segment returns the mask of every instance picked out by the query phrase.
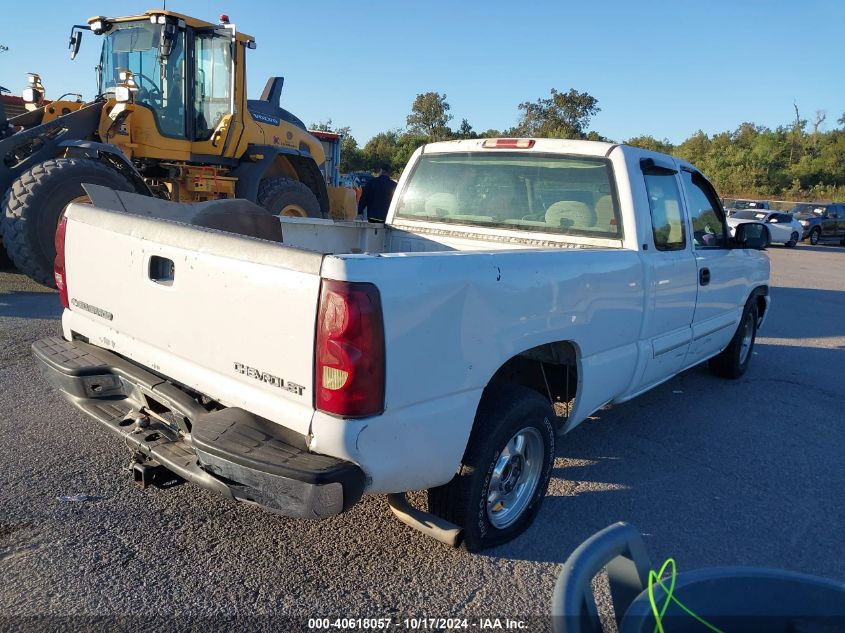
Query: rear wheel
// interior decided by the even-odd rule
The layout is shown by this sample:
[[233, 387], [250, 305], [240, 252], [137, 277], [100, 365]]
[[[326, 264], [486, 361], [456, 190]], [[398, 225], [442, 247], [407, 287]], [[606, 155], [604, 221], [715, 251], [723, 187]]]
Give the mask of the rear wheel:
[[81, 183], [102, 185], [118, 190], [133, 191], [134, 187], [125, 177], [106, 165], [95, 160], [74, 158], [61, 158], [46, 161], [23, 173], [11, 186], [4, 197], [2, 208], [2, 227], [3, 241], [8, 255], [18, 269], [37, 282], [54, 287], [53, 271], [55, 256], [55, 230], [70, 203], [89, 201]]
[[263, 179], [260, 184], [257, 203], [276, 215], [291, 217], [305, 217], [318, 218], [322, 217], [319, 201], [312, 191], [303, 183], [287, 177], [273, 177]]
[[736, 379], [742, 376], [748, 368], [752, 354], [754, 344], [756, 337], [758, 314], [756, 302], [756, 297], [752, 297], [746, 305], [737, 331], [726, 349], [718, 355], [710, 360], [709, 367], [714, 374], [725, 378]]
[[817, 245], [820, 239], [821, 235], [821, 231], [819, 227], [814, 227], [810, 232], [809, 237], [809, 241], [811, 245]]
[[790, 240], [785, 243], [785, 247], [786, 246], [790, 248], [795, 247], [800, 238], [799, 234], [797, 232], [793, 232], [791, 235]]
[[429, 511], [462, 527], [464, 546], [471, 551], [477, 551], [509, 541], [527, 529], [536, 515], [546, 494], [555, 453], [554, 413], [547, 399], [534, 391], [512, 383], [499, 383], [491, 386], [485, 391], [461, 465], [455, 477], [448, 483], [428, 490]]

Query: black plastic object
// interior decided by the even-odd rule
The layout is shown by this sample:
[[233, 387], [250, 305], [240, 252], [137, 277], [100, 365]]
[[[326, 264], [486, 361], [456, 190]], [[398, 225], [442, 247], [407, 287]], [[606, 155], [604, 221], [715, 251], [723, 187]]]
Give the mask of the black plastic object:
[[555, 633], [601, 633], [602, 628], [592, 590], [591, 580], [606, 566], [614, 610], [619, 622], [628, 605], [647, 588], [648, 576], [651, 565], [642, 537], [636, 528], [624, 522], [618, 522], [593, 535], [581, 544], [570, 556], [562, 568], [555, 587], [552, 606], [553, 626]]
[[[141, 462], [158, 464], [182, 478], [217, 492], [227, 498], [257, 503], [269, 510], [290, 516], [320, 519], [346, 511], [362, 497], [366, 476], [357, 465], [331, 457], [308, 452], [305, 437], [236, 407], [210, 413], [177, 386], [126, 359], [106, 350], [81, 342], [52, 337], [34, 342], [32, 350], [49, 382], [73, 404], [117, 435]], [[138, 412], [147, 408], [159, 412], [141, 427], [137, 423]], [[155, 483], [155, 473], [141, 469], [134, 474], [142, 483]], [[183, 434], [190, 429], [193, 445]], [[71, 424], [67, 433], [78, 432]], [[162, 414], [172, 417], [172, 424]]]
[[339, 483], [343, 489], [343, 510], [347, 510], [361, 498], [365, 482], [363, 471], [355, 464], [329, 456], [310, 452], [304, 444], [305, 438], [277, 424], [241, 409], [232, 407], [205, 415], [193, 426], [192, 443], [201, 463], [210, 471], [260, 491], [278, 487], [274, 478], [281, 478], [290, 482], [297, 482], [316, 487]]
[[[845, 583], [814, 576], [781, 570], [740, 567], [724, 567], [685, 572], [676, 574], [672, 596], [690, 611], [716, 629], [727, 632], [758, 633], [826, 633], [845, 630]], [[651, 564], [638, 530], [627, 523], [617, 523], [597, 533], [582, 543], [564, 563], [555, 588], [552, 610], [554, 633], [600, 633], [602, 629], [591, 584], [592, 578], [606, 565], [619, 633], [653, 633], [656, 623], [648, 593], [648, 575]], [[674, 601], [670, 601], [661, 619], [665, 631], [672, 633], [699, 633], [709, 629], [687, 613]], [[661, 609], [667, 600], [666, 591], [657, 583], [653, 588], [654, 602]]]
[[207, 202], [194, 217], [190, 224], [194, 225], [277, 242], [283, 242], [282, 229], [278, 216], [257, 205], [246, 200], [236, 199]]
[[152, 486], [160, 488], [169, 488], [184, 483], [186, 481], [155, 461], [137, 461], [132, 464], [132, 469], [133, 479], [136, 485], [142, 489]]
[[[741, 567], [725, 567], [691, 571], [677, 574], [673, 594], [684, 606], [714, 627], [726, 633], [831, 633], [845, 630], [845, 583], [805, 574], [781, 570]], [[619, 633], [652, 633], [656, 624], [647, 591], [634, 600], [625, 613]], [[662, 619], [664, 629], [669, 633], [699, 633], [707, 629], [671, 601]], [[666, 593], [657, 585], [654, 589], [655, 604], [662, 606], [666, 600]]]

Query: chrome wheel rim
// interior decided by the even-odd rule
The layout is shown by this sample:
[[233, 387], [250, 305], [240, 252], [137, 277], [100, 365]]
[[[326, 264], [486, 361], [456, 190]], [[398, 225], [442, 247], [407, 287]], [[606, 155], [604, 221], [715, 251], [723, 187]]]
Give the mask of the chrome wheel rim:
[[497, 457], [486, 493], [486, 511], [490, 524], [499, 529], [504, 529], [516, 522], [528, 506], [536, 491], [541, 477], [544, 454], [544, 443], [540, 432], [532, 427], [525, 427], [513, 435]]
[[739, 357], [740, 364], [745, 364], [751, 349], [753, 338], [753, 322], [749, 314], [749, 319], [747, 317], [743, 326], [742, 334]]

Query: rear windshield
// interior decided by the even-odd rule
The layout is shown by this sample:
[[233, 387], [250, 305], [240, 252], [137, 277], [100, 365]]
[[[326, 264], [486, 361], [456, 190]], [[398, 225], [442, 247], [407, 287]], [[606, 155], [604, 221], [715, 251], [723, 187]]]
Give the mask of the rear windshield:
[[617, 238], [621, 236], [621, 223], [609, 160], [601, 158], [521, 153], [471, 153], [422, 155], [397, 202], [397, 217], [443, 223], [568, 234]]

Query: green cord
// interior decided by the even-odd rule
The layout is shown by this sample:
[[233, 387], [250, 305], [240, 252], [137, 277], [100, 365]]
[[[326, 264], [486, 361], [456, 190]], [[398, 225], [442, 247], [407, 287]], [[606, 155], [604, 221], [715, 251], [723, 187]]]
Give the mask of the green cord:
[[[668, 558], [663, 564], [657, 574], [652, 570], [649, 571], [649, 577], [648, 592], [649, 600], [656, 623], [652, 633], [665, 633], [662, 622], [662, 619], [667, 609], [670, 602], [674, 602], [682, 610], [697, 621], [715, 633], [724, 633], [722, 630], [709, 623], [689, 609], [676, 598], [673, 594], [676, 582], [676, 565], [673, 558]], [[658, 608], [654, 596], [654, 588], [655, 584], [659, 585], [666, 593], [666, 598], [661, 608]], [[662, 580], [667, 567], [671, 567], [671, 575], [669, 588], [667, 589]]]

